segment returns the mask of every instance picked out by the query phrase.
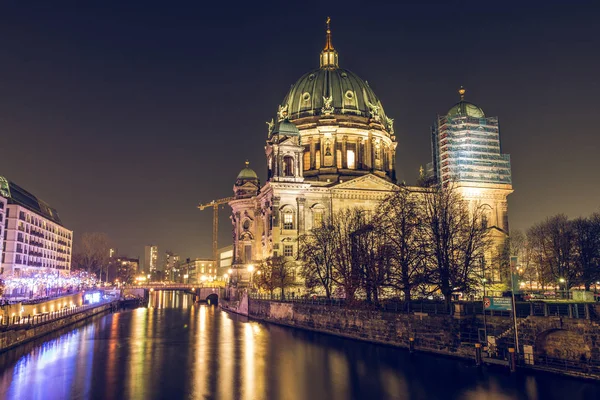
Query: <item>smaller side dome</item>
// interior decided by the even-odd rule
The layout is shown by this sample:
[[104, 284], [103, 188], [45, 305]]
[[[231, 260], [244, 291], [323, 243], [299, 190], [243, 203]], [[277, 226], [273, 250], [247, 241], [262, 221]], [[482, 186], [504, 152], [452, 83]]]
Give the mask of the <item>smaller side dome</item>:
[[458, 91], [460, 97], [460, 101], [456, 104], [448, 111], [447, 116], [450, 117], [459, 117], [464, 116], [476, 118], [485, 118], [485, 114], [481, 108], [474, 104], [464, 100], [464, 96], [466, 91], [462, 86]]
[[247, 160], [245, 163], [245, 168], [241, 170], [237, 177], [236, 181], [240, 181], [241, 180], [245, 181], [258, 180], [258, 177], [255, 171], [250, 168], [249, 167], [249, 163]]
[[273, 131], [273, 134], [276, 134], [288, 136], [299, 136], [300, 133], [297, 127], [294, 123], [290, 122], [288, 118], [285, 118], [279, 122]]
[[250, 162], [246, 161], [245, 168], [241, 170], [236, 179], [233, 189], [236, 199], [250, 198], [257, 195], [260, 189], [260, 182], [257, 175], [255, 171], [248, 167]]

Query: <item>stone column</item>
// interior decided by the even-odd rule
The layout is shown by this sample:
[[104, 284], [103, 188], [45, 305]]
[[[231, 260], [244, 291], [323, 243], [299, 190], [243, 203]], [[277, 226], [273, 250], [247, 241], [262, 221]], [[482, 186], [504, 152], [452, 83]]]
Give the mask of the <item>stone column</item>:
[[273, 228], [280, 226], [279, 225], [280, 213], [279, 209], [280, 203], [280, 198], [278, 197], [273, 197], [272, 202], [272, 208]]
[[302, 197], [296, 198], [297, 202], [297, 227], [298, 235], [302, 234], [305, 230], [305, 205], [306, 199]]
[[362, 138], [358, 138], [356, 144], [357, 149], [356, 156], [356, 165], [357, 169], [362, 169], [364, 164], [363, 159], [362, 160], [363, 155], [361, 149], [362, 142], [363, 140]]
[[313, 138], [313, 136], [312, 135], [309, 139], [309, 146], [310, 156], [309, 169], [311, 170], [315, 168], [315, 144]]
[[365, 147], [365, 162], [367, 169], [373, 169], [373, 144], [372, 146], [373, 137], [371, 132], [369, 132], [367, 142], [366, 140]]
[[347, 151], [347, 142], [348, 138], [345, 134], [342, 139], [342, 164], [342, 168], [348, 168]]

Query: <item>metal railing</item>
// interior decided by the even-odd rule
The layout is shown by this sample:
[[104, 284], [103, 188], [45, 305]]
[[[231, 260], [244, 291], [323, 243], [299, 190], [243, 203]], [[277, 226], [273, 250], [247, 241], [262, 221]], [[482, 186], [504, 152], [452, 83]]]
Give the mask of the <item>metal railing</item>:
[[33, 315], [21, 316], [17, 315], [9, 316], [0, 316], [0, 331], [19, 329], [28, 329], [35, 326], [56, 320], [101, 306], [111, 304], [111, 302], [103, 302], [103, 303], [84, 305], [65, 308], [55, 311]]
[[[453, 302], [449, 304], [443, 302], [428, 300], [417, 300], [409, 302], [384, 300], [378, 307], [363, 300], [355, 300], [350, 302], [342, 298], [311, 297], [287, 295], [282, 298], [280, 294], [256, 293], [249, 293], [250, 299], [262, 301], [271, 301], [319, 305], [328, 305], [359, 309], [368, 309], [398, 313], [421, 313], [445, 315], [453, 315], [455, 311], [455, 303], [460, 305], [462, 315], [484, 315], [484, 308], [481, 301], [463, 302]], [[516, 314], [518, 318], [525, 318], [531, 316], [556, 316], [579, 319], [599, 319], [590, 303], [559, 303], [537, 302], [516, 302]], [[512, 317], [512, 311], [508, 310], [501, 311], [497, 310], [485, 310], [486, 316]]]
[[524, 355], [523, 360], [525, 366], [547, 368], [564, 371], [577, 372], [585, 374], [600, 375], [600, 360], [591, 359], [585, 360], [572, 360], [556, 358], [544, 356], [538, 356], [534, 357], [531, 355]]

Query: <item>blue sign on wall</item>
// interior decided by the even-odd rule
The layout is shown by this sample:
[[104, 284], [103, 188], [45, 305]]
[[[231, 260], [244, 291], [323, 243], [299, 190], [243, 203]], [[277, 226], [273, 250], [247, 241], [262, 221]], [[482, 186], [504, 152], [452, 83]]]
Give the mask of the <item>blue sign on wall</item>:
[[489, 310], [508, 311], [512, 310], [512, 299], [509, 297], [484, 297], [484, 309]]

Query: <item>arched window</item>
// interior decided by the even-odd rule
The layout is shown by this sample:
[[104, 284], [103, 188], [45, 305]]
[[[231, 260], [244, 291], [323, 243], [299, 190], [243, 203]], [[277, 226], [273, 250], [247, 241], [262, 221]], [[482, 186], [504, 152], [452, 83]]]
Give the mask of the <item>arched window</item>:
[[284, 176], [294, 176], [294, 158], [291, 156], [286, 156], [283, 158], [284, 170]]
[[490, 226], [493, 226], [494, 222], [492, 219], [492, 209], [490, 205], [486, 204], [485, 204], [481, 206], [481, 223], [482, 227], [486, 228]]
[[310, 169], [310, 151], [305, 151], [303, 157], [303, 170], [305, 170], [305, 171]]
[[288, 209], [283, 212], [283, 229], [294, 229], [294, 216], [293, 211], [294, 210]]
[[321, 154], [320, 150], [317, 150], [315, 153], [315, 167], [316, 169], [320, 169], [321, 165]]
[[356, 169], [355, 154], [354, 150], [347, 150], [347, 164], [349, 169]]

